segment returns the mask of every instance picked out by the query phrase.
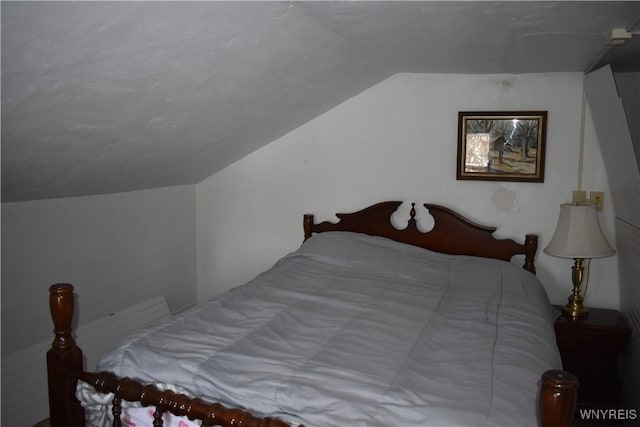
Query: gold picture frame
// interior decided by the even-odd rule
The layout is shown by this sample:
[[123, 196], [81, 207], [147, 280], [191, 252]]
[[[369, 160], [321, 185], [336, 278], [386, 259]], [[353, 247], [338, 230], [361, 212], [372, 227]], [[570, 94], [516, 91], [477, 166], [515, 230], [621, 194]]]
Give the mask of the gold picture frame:
[[458, 123], [457, 180], [468, 180], [534, 182], [540, 183], [544, 182], [545, 145], [546, 141], [547, 111], [490, 111], [488, 112], [458, 112]]

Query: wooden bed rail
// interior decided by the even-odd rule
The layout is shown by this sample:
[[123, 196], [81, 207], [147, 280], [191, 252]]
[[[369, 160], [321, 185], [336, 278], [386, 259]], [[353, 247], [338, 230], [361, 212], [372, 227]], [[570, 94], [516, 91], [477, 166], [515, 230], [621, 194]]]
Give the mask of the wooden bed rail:
[[167, 390], [162, 390], [152, 385], [144, 385], [134, 380], [126, 378], [120, 378], [109, 372], [94, 373], [84, 372], [79, 373], [67, 372], [72, 376], [91, 385], [100, 393], [114, 393], [114, 399], [112, 405], [112, 413], [115, 420], [114, 425], [121, 426], [120, 416], [122, 411], [121, 401], [139, 402], [144, 407], [155, 406], [153, 426], [162, 426], [162, 417], [165, 412], [169, 412], [177, 416], [185, 416], [192, 420], [202, 420], [202, 427], [211, 427], [215, 426], [230, 427], [234, 426], [245, 427], [291, 427], [286, 423], [277, 419], [255, 417], [249, 412], [233, 408], [227, 408], [218, 403], [209, 403], [197, 398], [192, 398], [186, 395]]
[[[47, 356], [48, 383], [51, 427], [85, 427], [84, 410], [74, 394], [78, 379], [84, 381], [100, 392], [111, 392], [115, 394], [113, 413], [116, 417], [115, 427], [122, 426], [118, 421], [121, 399], [140, 402], [144, 406], [155, 406], [158, 419], [166, 411], [179, 416], [185, 416], [202, 421], [204, 426], [239, 427], [288, 427], [286, 423], [278, 419], [256, 417], [245, 411], [233, 408], [226, 408], [216, 403], [212, 404], [169, 391], [160, 390], [154, 386], [144, 385], [129, 379], [121, 379], [110, 373], [88, 373], [83, 371], [82, 353], [72, 336], [72, 321], [75, 302], [72, 284], [55, 284], [50, 287], [50, 310], [54, 325], [55, 336]], [[563, 371], [547, 371], [542, 376], [542, 383], [539, 399], [539, 418], [541, 427], [569, 427], [575, 410], [577, 380], [573, 375]], [[154, 426], [162, 426], [161, 422], [154, 421]]]

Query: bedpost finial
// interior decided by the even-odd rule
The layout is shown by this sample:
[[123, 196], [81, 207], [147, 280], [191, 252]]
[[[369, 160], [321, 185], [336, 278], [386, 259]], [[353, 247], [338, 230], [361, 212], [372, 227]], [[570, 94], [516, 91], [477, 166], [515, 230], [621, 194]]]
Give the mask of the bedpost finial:
[[303, 217], [304, 240], [305, 241], [311, 237], [312, 235], [312, 231], [314, 223], [314, 215], [312, 214], [304, 214]]
[[72, 285], [68, 283], [59, 283], [50, 286], [49, 290], [50, 294], [49, 300], [50, 312], [54, 325], [54, 330], [55, 336], [52, 345], [52, 349], [64, 350], [70, 348], [75, 347], [75, 342], [72, 336], [72, 323], [75, 304]]
[[412, 202], [411, 205], [412, 206], [410, 211], [410, 215], [411, 219], [415, 219], [416, 213], [415, 206], [415, 202]]
[[538, 243], [538, 236], [534, 234], [527, 234], [524, 246], [525, 248], [525, 263], [522, 267], [534, 274], [536, 274], [535, 261], [535, 255], [537, 251]]
[[570, 427], [574, 413], [576, 404], [576, 394], [578, 386], [578, 379], [573, 375], [565, 371], [555, 370], [549, 370], [544, 373], [541, 378], [542, 382], [540, 390], [539, 403], [539, 414], [542, 427]]

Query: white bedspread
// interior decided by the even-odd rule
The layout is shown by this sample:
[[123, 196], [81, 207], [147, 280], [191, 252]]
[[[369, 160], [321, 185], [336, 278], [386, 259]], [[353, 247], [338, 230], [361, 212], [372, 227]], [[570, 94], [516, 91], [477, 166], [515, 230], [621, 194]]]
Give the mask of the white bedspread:
[[137, 335], [101, 360], [97, 368], [150, 383], [177, 384], [191, 394], [312, 427], [343, 426], [536, 426], [537, 394], [540, 376], [546, 369], [558, 369], [561, 365], [554, 339], [552, 309], [543, 288], [536, 277], [517, 266], [506, 262], [469, 257], [443, 255], [380, 238], [350, 233], [323, 233], [310, 238], [301, 249], [281, 259], [275, 266], [255, 279], [161, 326]]

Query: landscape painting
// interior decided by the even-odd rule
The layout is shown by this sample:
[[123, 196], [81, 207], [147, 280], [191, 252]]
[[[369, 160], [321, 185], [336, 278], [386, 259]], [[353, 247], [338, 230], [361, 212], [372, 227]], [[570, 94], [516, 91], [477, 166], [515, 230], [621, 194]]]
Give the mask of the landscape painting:
[[544, 159], [547, 111], [515, 111], [513, 112], [459, 112], [458, 121], [458, 149], [457, 180], [466, 180], [544, 182]]

